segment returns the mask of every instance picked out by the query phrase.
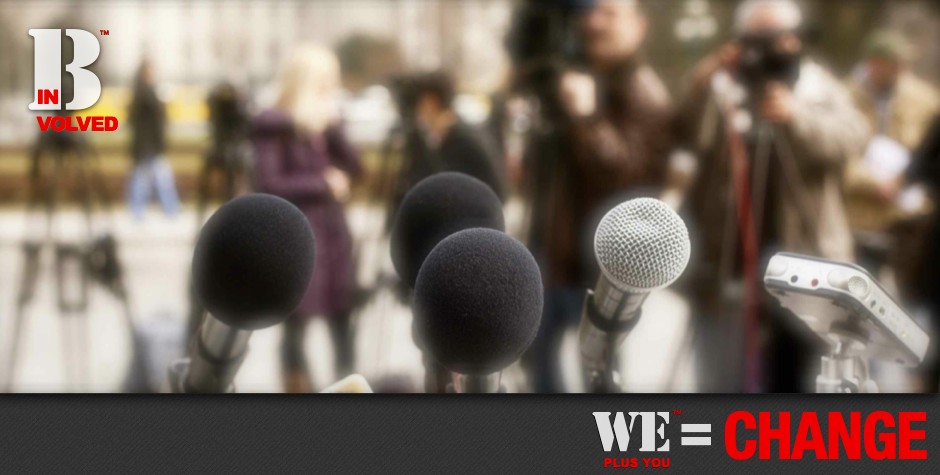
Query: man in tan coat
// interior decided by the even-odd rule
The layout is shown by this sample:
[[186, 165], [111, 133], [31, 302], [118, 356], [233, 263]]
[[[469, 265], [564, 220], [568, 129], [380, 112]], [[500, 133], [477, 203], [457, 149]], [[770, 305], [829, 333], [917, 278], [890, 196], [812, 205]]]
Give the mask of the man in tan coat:
[[776, 251], [789, 251], [842, 260], [852, 259], [852, 242], [842, 196], [843, 169], [848, 159], [859, 155], [868, 135], [865, 119], [853, 105], [848, 92], [825, 68], [803, 57], [801, 35], [802, 12], [794, 2], [779, 0], [753, 0], [742, 3], [736, 14], [737, 39], [702, 61], [693, 73], [693, 83], [679, 114], [678, 129], [685, 142], [699, 157], [698, 173], [685, 205], [693, 241], [693, 261], [685, 274], [693, 311], [698, 314], [699, 360], [703, 365], [699, 378], [705, 390], [804, 391], [812, 377], [805, 368], [805, 345], [814, 340], [811, 335], [792, 335], [790, 316], [781, 315], [760, 282], [767, 262]]
[[882, 30], [874, 33], [867, 41], [864, 61], [855, 70], [850, 80], [853, 98], [859, 108], [866, 116], [874, 133], [884, 135], [896, 141], [907, 149], [912, 150], [922, 142], [926, 128], [940, 108], [940, 96], [936, 88], [909, 70], [908, 64], [913, 50], [901, 33], [891, 30]]
[[882, 235], [897, 221], [917, 213], [918, 209], [905, 209], [897, 204], [910, 152], [920, 144], [931, 120], [940, 109], [940, 95], [936, 89], [909, 70], [907, 64], [912, 54], [910, 45], [898, 31], [882, 30], [874, 33], [867, 41], [864, 61], [855, 69], [849, 80], [853, 98], [857, 106], [864, 114], [875, 136], [870, 143], [864, 160], [853, 161], [847, 172], [846, 189], [850, 223], [854, 232], [861, 236]]

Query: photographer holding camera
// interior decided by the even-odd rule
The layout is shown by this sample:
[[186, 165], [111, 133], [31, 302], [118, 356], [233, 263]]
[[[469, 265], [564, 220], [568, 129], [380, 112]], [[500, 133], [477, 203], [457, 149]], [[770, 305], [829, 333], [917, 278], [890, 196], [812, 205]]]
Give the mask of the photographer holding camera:
[[[847, 90], [824, 68], [804, 57], [803, 13], [792, 0], [748, 0], [738, 7], [735, 18], [736, 39], [701, 61], [693, 73], [691, 89], [678, 117], [679, 134], [699, 158], [698, 175], [685, 205], [698, 240], [694, 261], [686, 274], [692, 307], [697, 315], [699, 360], [704, 365], [701, 390], [794, 392], [807, 388], [805, 345], [775, 312], [773, 303], [766, 302], [759, 280], [768, 259], [777, 251], [799, 252], [840, 260], [851, 260], [853, 248], [842, 196], [843, 171], [847, 161], [859, 157], [868, 135], [865, 120], [854, 106]], [[735, 349], [733, 341], [740, 341], [743, 347]]]
[[600, 0], [589, 7], [574, 5], [577, 33], [583, 56], [583, 67], [577, 68], [570, 62], [563, 65], [549, 82], [554, 88], [555, 101], [541, 104], [545, 128], [533, 136], [526, 153], [527, 199], [531, 207], [531, 221], [528, 246], [540, 260], [546, 288], [542, 324], [527, 360], [532, 366], [536, 392], [561, 392], [558, 351], [565, 328], [578, 322], [585, 289], [592, 285], [597, 273], [590, 245], [595, 227], [591, 221], [613, 197], [645, 187], [656, 187], [662, 184], [669, 142], [670, 98], [658, 76], [640, 57], [639, 51], [647, 31], [647, 19], [638, 2], [631, 0]]

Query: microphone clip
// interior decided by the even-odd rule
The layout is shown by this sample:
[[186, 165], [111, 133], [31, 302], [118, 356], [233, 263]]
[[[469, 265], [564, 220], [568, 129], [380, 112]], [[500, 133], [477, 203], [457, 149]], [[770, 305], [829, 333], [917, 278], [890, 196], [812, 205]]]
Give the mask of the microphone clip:
[[[611, 393], [617, 393], [621, 391], [620, 376], [617, 370], [618, 366], [616, 359], [617, 353], [616, 349], [628, 333], [635, 327], [641, 316], [642, 308], [638, 308], [630, 318], [621, 319], [617, 318], [606, 318], [597, 308], [594, 292], [588, 289], [583, 311], [586, 320], [595, 330], [601, 332], [598, 336], [604, 339], [603, 346], [604, 350], [595, 354], [596, 360], [584, 366], [588, 360], [582, 360], [587, 392], [604, 394]], [[623, 302], [615, 315], [621, 315]], [[582, 358], [586, 357], [583, 350]]]
[[624, 333], [629, 333], [636, 325], [640, 319], [642, 312], [642, 308], [638, 309], [634, 317], [622, 320], [614, 318], [610, 319], [604, 317], [599, 311], [595, 303], [593, 291], [589, 290], [587, 292], [585, 307], [585, 312], [590, 323], [598, 329], [615, 336]]

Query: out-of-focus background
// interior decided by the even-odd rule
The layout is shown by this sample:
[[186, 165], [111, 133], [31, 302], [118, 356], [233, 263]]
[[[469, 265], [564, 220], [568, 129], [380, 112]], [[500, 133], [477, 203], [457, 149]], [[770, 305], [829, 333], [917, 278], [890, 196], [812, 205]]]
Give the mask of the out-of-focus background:
[[[381, 391], [421, 391], [425, 368], [411, 334], [411, 314], [389, 259], [388, 220], [398, 200], [420, 175], [414, 163], [445, 163], [429, 170], [461, 169], [446, 155], [482, 147], [493, 185], [504, 198], [508, 232], [529, 245], [542, 264], [547, 288], [544, 332], [526, 357], [503, 374], [508, 386], [517, 391], [581, 391], [575, 329], [591, 263], [551, 237], [591, 233], [590, 219], [557, 217], [586, 215], [609, 198], [650, 188], [690, 219], [694, 252], [706, 255], [719, 240], [705, 237], [720, 220], [694, 204], [725, 196], [729, 184], [713, 177], [721, 167], [706, 157], [731, 153], [711, 147], [705, 131], [723, 124], [706, 119], [704, 96], [720, 89], [723, 45], [744, 38], [798, 34], [800, 59], [812, 59], [815, 68], [790, 84], [768, 66], [765, 82], [782, 82], [785, 92], [752, 109], [752, 115], [795, 130], [796, 161], [825, 149], [840, 166], [817, 173], [800, 169], [807, 187], [793, 188], [811, 202], [819, 243], [789, 238], [787, 230], [760, 231], [768, 248], [820, 254], [858, 262], [884, 282], [931, 336], [936, 334], [931, 245], [934, 225], [930, 171], [930, 125], [940, 113], [940, 7], [930, 0], [810, 1], [795, 3], [803, 18], [791, 22], [788, 8], [728, 0], [593, 0], [531, 2], [522, 0], [176, 1], [0, 1], [0, 363], [10, 392], [151, 391], [165, 374], [165, 362], [180, 354], [192, 308], [189, 277], [193, 246], [203, 220], [226, 199], [251, 190], [278, 191], [277, 179], [257, 175], [273, 157], [262, 155], [258, 129], [271, 109], [300, 124], [284, 93], [297, 50], [312, 43], [336, 57], [339, 82], [320, 105], [336, 109], [327, 128], [309, 127], [332, 144], [334, 127], [355, 153], [356, 166], [338, 166], [342, 179], [325, 178], [341, 216], [318, 225], [349, 228], [354, 281], [349, 302], [317, 308], [318, 316], [256, 332], [235, 386], [246, 393], [321, 388], [351, 372], [359, 372]], [[758, 332], [748, 332], [743, 320], [715, 318], [692, 274], [688, 283], [653, 293], [622, 351], [623, 387], [627, 391], [810, 390], [814, 373], [782, 376], [797, 381], [789, 386], [774, 383], [788, 353], [810, 352], [806, 334], [777, 339], [780, 331], [766, 314]], [[80, 115], [114, 115], [121, 124], [116, 132], [84, 133], [45, 145], [28, 104], [33, 95], [33, 28], [80, 28], [97, 34], [102, 52], [92, 67], [104, 86], [100, 101]], [[918, 370], [876, 364], [883, 391], [937, 391], [934, 361]], [[780, 184], [768, 186], [766, 222], [785, 223], [787, 195]], [[102, 264], [91, 278], [80, 255], [90, 247], [123, 267], [119, 277]], [[566, 155], [631, 164], [656, 172], [598, 170]], [[806, 103], [834, 113], [830, 121], [799, 123]], [[694, 259], [690, 272], [733, 281], [739, 266], [726, 275]], [[469, 130], [446, 148], [455, 123]], [[334, 156], [329, 145], [325, 164], [354, 159]], [[733, 283], [712, 294], [739, 295]], [[755, 369], [742, 362], [749, 356], [760, 359]], [[312, 65], [307, 77], [331, 68]], [[320, 174], [321, 166], [296, 172]], [[771, 169], [771, 181], [787, 172]], [[830, 225], [845, 222], [842, 235]], [[563, 150], [557, 158], [542, 151]]]

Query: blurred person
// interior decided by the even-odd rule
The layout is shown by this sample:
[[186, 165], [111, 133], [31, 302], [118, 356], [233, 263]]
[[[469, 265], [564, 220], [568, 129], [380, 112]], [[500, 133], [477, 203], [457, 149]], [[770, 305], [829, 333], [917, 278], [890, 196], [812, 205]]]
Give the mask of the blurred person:
[[[393, 226], [398, 208], [406, 193], [419, 181], [430, 173], [422, 164], [427, 151], [415, 116], [417, 99], [415, 83], [418, 79], [412, 74], [394, 75], [389, 82], [389, 89], [392, 94], [398, 118], [386, 134], [380, 147], [381, 165], [378, 175], [381, 182], [380, 196], [386, 198], [388, 203], [385, 220], [385, 232], [390, 232]], [[403, 298], [407, 301], [407, 286], [403, 285], [398, 289], [404, 291], [397, 295]], [[396, 158], [400, 158], [396, 169]]]
[[[923, 386], [919, 389], [926, 392], [940, 392], [940, 353], [937, 349], [938, 328], [940, 330], [940, 245], [940, 206], [935, 205], [930, 218], [926, 239], [919, 240], [922, 256], [923, 270], [917, 282], [918, 294], [923, 297], [921, 303], [927, 312], [930, 324], [924, 326], [933, 341], [922, 366]], [[925, 132], [923, 142], [915, 149], [911, 166], [906, 173], [910, 182], [926, 185], [933, 203], [940, 203], [940, 114], [937, 114]]]
[[128, 113], [131, 130], [131, 152], [134, 163], [129, 182], [128, 191], [129, 205], [135, 218], [141, 221], [154, 189], [166, 215], [175, 216], [179, 208], [179, 199], [172, 170], [165, 159], [166, 139], [166, 114], [165, 105], [158, 96], [155, 86], [154, 70], [149, 60], [144, 60], [138, 70]]
[[738, 6], [735, 15], [736, 40], [703, 59], [693, 70], [691, 87], [679, 111], [677, 133], [699, 157], [698, 173], [684, 205], [693, 238], [693, 257], [684, 279], [694, 316], [694, 344], [701, 370], [697, 376], [702, 391], [749, 391], [792, 392], [805, 390], [814, 376], [808, 372], [810, 357], [817, 355], [806, 346], [817, 339], [802, 328], [764, 292], [761, 278], [767, 261], [777, 251], [797, 252], [838, 260], [852, 260], [853, 248], [842, 196], [842, 178], [846, 162], [859, 155], [867, 137], [867, 126], [846, 89], [824, 68], [804, 56], [803, 11], [791, 0], [748, 0]]
[[[472, 126], [463, 121], [456, 112], [453, 105], [455, 90], [453, 79], [443, 71], [430, 73], [402, 75], [393, 79], [391, 86], [395, 96], [399, 119], [387, 135], [382, 147], [382, 170], [380, 174], [384, 181], [389, 204], [386, 219], [385, 231], [390, 231], [402, 199], [411, 188], [426, 177], [440, 172], [451, 171], [470, 175], [488, 184], [501, 199], [505, 200], [507, 193], [506, 173], [493, 137], [489, 135], [489, 130]], [[390, 171], [395, 153], [402, 157], [397, 171]]]
[[506, 197], [505, 171], [501, 167], [501, 162], [494, 140], [482, 130], [474, 128], [462, 120], [454, 110], [455, 86], [453, 78], [445, 72], [434, 72], [419, 76], [414, 83], [415, 105], [415, 118], [422, 140], [422, 149], [418, 157], [412, 157], [407, 179], [408, 188], [429, 175], [446, 171], [459, 172], [475, 177], [490, 186], [502, 200]]
[[307, 45], [296, 48], [281, 71], [279, 92], [274, 108], [259, 115], [253, 123], [252, 136], [256, 159], [255, 177], [257, 190], [283, 197], [300, 208], [309, 220], [317, 240], [317, 263], [310, 286], [298, 309], [285, 323], [281, 361], [286, 392], [309, 392], [313, 388], [304, 349], [305, 330], [309, 318], [316, 315], [325, 317], [335, 349], [337, 376], [342, 377], [352, 372], [354, 363], [354, 337], [350, 321], [355, 278], [352, 239], [346, 220], [344, 205], [350, 195], [351, 178], [359, 176], [362, 171], [359, 154], [347, 139], [339, 121], [337, 103], [340, 77], [339, 64], [334, 54], [321, 46]]
[[912, 72], [908, 66], [913, 54], [912, 47], [901, 33], [893, 30], [880, 30], [870, 35], [866, 42], [863, 62], [856, 68], [850, 80], [853, 96], [859, 108], [866, 116], [875, 134], [885, 135], [910, 150], [915, 149], [922, 141], [927, 128], [940, 107], [940, 96], [936, 88]]
[[[459, 172], [476, 178], [488, 185], [502, 201], [508, 194], [504, 167], [495, 142], [487, 129], [472, 126], [461, 119], [454, 108], [455, 86], [453, 78], [447, 72], [438, 71], [397, 78], [393, 84], [396, 93], [400, 118], [399, 123], [390, 132], [386, 144], [384, 163], [390, 163], [390, 149], [396, 146], [402, 155], [402, 164], [398, 170], [385, 229], [390, 232], [401, 202], [410, 189], [425, 178], [441, 172]], [[428, 392], [434, 383], [436, 392], [445, 392], [450, 373], [445, 368], [425, 359]], [[394, 281], [396, 294], [404, 304], [409, 305], [412, 290], [407, 283], [396, 277]], [[425, 346], [416, 341], [419, 347]]]
[[526, 153], [527, 198], [531, 207], [529, 246], [540, 262], [546, 286], [544, 312], [539, 333], [526, 358], [534, 380], [534, 389], [539, 392], [559, 392], [564, 390], [561, 384], [558, 352], [564, 331], [578, 322], [586, 289], [595, 283], [598, 272], [590, 244], [602, 207], [611, 205], [613, 198], [648, 187], [661, 186], [667, 149], [670, 100], [668, 93], [656, 74], [640, 57], [639, 50], [647, 32], [647, 19], [636, 0], [600, 0], [584, 12], [579, 23], [579, 37], [583, 47], [586, 68], [582, 70], [569, 69], [560, 75], [557, 84], [562, 116], [545, 124], [534, 135]]
[[[206, 103], [209, 113], [209, 123], [211, 143], [204, 156], [202, 167], [197, 178], [197, 193], [196, 216], [198, 227], [204, 223], [206, 210], [212, 198], [210, 185], [213, 175], [221, 175], [222, 181], [221, 200], [226, 202], [239, 195], [249, 192], [252, 186], [251, 179], [254, 158], [249, 137], [251, 118], [246, 91], [238, 87], [234, 81], [225, 80], [220, 82], [210, 90]], [[187, 337], [191, 337], [198, 329], [203, 319], [204, 310], [193, 292], [190, 296], [190, 310], [187, 328]]]
[[209, 181], [211, 176], [215, 171], [223, 175], [223, 197], [226, 201], [246, 192], [250, 189], [250, 173], [254, 163], [248, 138], [250, 123], [249, 103], [246, 92], [230, 81], [222, 81], [211, 90], [207, 100], [211, 137], [211, 145], [206, 154], [199, 180], [199, 215], [209, 202]]
[[494, 93], [491, 99], [492, 105], [490, 114], [487, 119], [486, 126], [492, 136], [496, 138], [497, 149], [501, 157], [502, 168], [506, 171], [506, 182], [511, 190], [517, 189], [521, 180], [523, 155], [525, 146], [524, 139], [531, 125], [532, 113], [529, 101], [522, 95], [510, 90], [504, 90]]
[[[906, 68], [912, 54], [911, 47], [899, 31], [881, 30], [872, 34], [866, 42], [864, 59], [850, 78], [851, 88], [856, 104], [865, 115], [875, 135], [868, 143], [864, 160], [854, 162], [847, 172], [846, 191], [850, 223], [855, 234], [860, 263], [876, 275], [899, 250], [892, 250], [890, 231], [892, 226], [913, 217], [919, 210], [913, 209], [900, 199], [905, 171], [911, 160], [910, 153], [921, 141], [929, 122], [940, 107], [940, 96], [936, 89]], [[893, 259], [895, 272], [907, 273], [911, 270], [898, 265], [897, 259]], [[901, 260], [911, 262], [919, 260], [916, 255]], [[909, 277], [899, 276], [901, 281], [913, 280]]]

